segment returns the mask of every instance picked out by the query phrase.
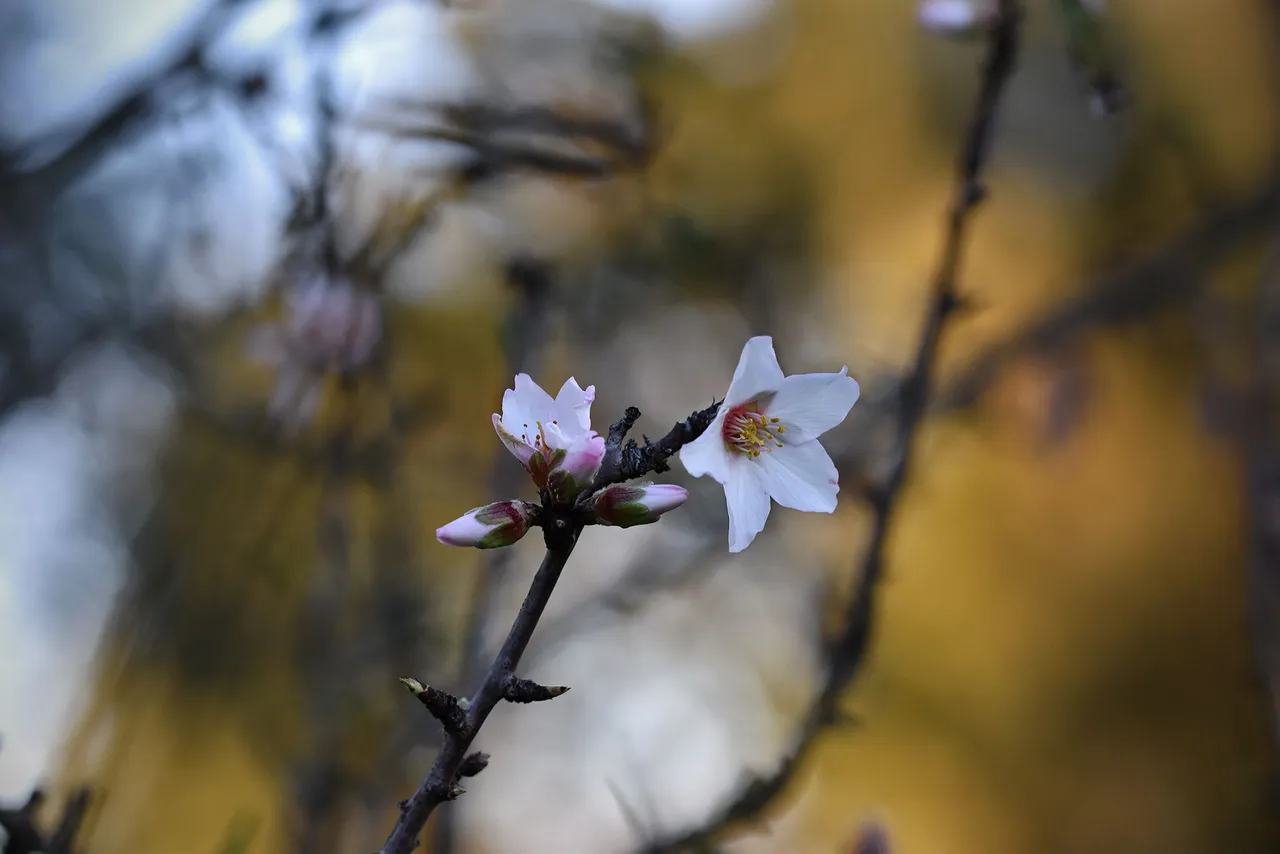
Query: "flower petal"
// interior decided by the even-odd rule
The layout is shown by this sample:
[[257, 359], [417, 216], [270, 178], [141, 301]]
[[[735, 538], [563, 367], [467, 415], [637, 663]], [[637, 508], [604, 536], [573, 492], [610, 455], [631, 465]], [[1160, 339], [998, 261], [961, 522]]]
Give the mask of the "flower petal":
[[725, 400], [726, 406], [732, 407], [749, 400], [763, 393], [778, 391], [784, 380], [784, 375], [778, 363], [773, 345], [772, 338], [768, 336], [757, 336], [748, 340], [743, 349]]
[[783, 506], [802, 511], [831, 513], [837, 508], [838, 472], [828, 453], [818, 441], [811, 441], [801, 444], [789, 445], [760, 456], [754, 461], [760, 468], [760, 480], [770, 496]]
[[679, 454], [680, 461], [690, 475], [697, 477], [709, 475], [719, 482], [724, 484], [731, 462], [730, 456], [733, 452], [725, 445], [723, 438], [723, 429], [726, 407], [721, 405], [720, 411], [708, 429], [694, 442], [684, 445]]
[[595, 396], [595, 386], [589, 386], [585, 390], [580, 387], [574, 377], [570, 377], [562, 386], [555, 400], [556, 418], [562, 431], [569, 434], [590, 429], [590, 408]]
[[509, 431], [502, 415], [494, 413], [492, 419], [495, 430], [498, 436], [515, 457], [528, 469], [530, 460], [535, 452], [534, 447]]
[[778, 418], [786, 430], [779, 438], [789, 445], [809, 442], [842, 422], [858, 398], [860, 391], [858, 383], [847, 375], [847, 367], [838, 373], [814, 373], [786, 377], [767, 407], [767, 416]]
[[527, 424], [529, 439], [533, 438], [537, 422], [549, 422], [556, 418], [554, 400], [527, 374], [522, 373], [515, 376], [514, 390], [508, 390], [503, 399], [503, 419], [509, 431], [518, 436], [525, 432]]
[[729, 518], [729, 551], [736, 554], [747, 548], [765, 525], [771, 509], [769, 496], [763, 487], [756, 472], [756, 467], [749, 465], [738, 466], [724, 485]]
[[561, 497], [565, 500], [571, 500], [588, 486], [600, 468], [606, 452], [606, 439], [590, 431], [589, 433], [574, 440], [560, 461], [553, 466], [552, 479], [566, 491]]

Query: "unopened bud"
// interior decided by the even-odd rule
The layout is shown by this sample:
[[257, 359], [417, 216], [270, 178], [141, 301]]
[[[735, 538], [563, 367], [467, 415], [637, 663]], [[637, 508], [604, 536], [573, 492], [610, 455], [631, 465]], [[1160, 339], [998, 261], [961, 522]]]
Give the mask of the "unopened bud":
[[476, 508], [437, 530], [437, 540], [446, 545], [486, 549], [508, 546], [518, 541], [528, 532], [533, 516], [533, 506], [522, 501], [515, 500], [494, 503]]
[[630, 485], [623, 484], [609, 487], [597, 493], [594, 500], [594, 507], [597, 520], [601, 524], [620, 527], [628, 527], [655, 522], [663, 514], [684, 504], [688, 497], [687, 491], [680, 486], [664, 484], [656, 485], [652, 484]]

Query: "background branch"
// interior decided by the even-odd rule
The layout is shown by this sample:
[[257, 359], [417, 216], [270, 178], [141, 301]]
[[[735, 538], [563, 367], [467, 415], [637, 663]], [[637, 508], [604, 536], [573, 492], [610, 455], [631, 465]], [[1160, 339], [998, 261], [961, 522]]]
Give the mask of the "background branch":
[[902, 413], [898, 431], [896, 462], [886, 482], [870, 494], [876, 515], [871, 541], [859, 568], [859, 579], [844, 617], [842, 630], [826, 647], [827, 678], [797, 728], [791, 747], [778, 767], [768, 774], [749, 776], [723, 807], [701, 825], [666, 838], [649, 840], [641, 849], [648, 854], [704, 849], [714, 838], [741, 825], [757, 820], [787, 788], [822, 729], [838, 719], [840, 697], [861, 666], [870, 642], [876, 589], [884, 570], [884, 554], [900, 496], [910, 472], [913, 439], [924, 416], [944, 324], [960, 305], [956, 282], [963, 255], [970, 213], [986, 194], [980, 178], [989, 153], [1000, 97], [1015, 68], [1022, 14], [1019, 0], [1000, 0], [998, 18], [989, 35], [978, 98], [959, 158], [955, 193], [948, 219], [942, 258], [932, 286], [924, 324], [911, 371], [901, 390]]
[[[503, 333], [503, 345], [509, 377], [523, 372], [536, 376], [548, 333], [548, 318], [553, 288], [551, 273], [546, 265], [534, 259], [513, 259], [507, 266], [507, 279], [512, 291], [511, 303]], [[471, 594], [461, 653], [459, 683], [463, 686], [474, 684], [483, 671], [485, 630], [511, 566], [512, 552], [508, 549], [496, 549], [485, 552], [481, 568]], [[491, 478], [491, 501], [498, 501], [516, 495], [523, 481], [523, 469], [511, 465], [510, 454], [504, 446], [496, 449]], [[431, 850], [435, 854], [451, 854], [456, 849], [458, 832], [454, 813], [446, 810], [436, 822]]]

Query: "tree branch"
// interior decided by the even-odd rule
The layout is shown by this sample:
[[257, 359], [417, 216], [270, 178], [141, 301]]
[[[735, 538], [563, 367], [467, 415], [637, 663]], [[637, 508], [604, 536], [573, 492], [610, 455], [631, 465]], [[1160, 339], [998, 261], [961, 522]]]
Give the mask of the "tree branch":
[[[536, 374], [548, 334], [548, 323], [555, 282], [546, 263], [530, 258], [514, 258], [506, 265], [506, 278], [513, 292], [502, 335], [508, 377], [520, 373]], [[513, 553], [508, 549], [495, 549], [487, 552], [471, 594], [459, 668], [461, 685], [472, 685], [483, 674], [485, 629], [510, 568]], [[521, 483], [522, 469], [511, 465], [508, 451], [503, 446], [496, 449], [491, 479], [491, 501], [503, 500], [516, 492]], [[431, 849], [434, 854], [453, 854], [457, 847], [457, 833], [453, 813], [446, 812], [436, 821]]]
[[719, 834], [759, 818], [788, 786], [821, 730], [837, 719], [839, 698], [864, 661], [871, 637], [874, 595], [884, 570], [884, 554], [901, 493], [910, 473], [913, 439], [925, 413], [943, 326], [960, 304], [956, 282], [965, 244], [969, 215], [986, 194], [979, 180], [989, 153], [995, 119], [1001, 95], [1015, 68], [1022, 13], [1020, 0], [1001, 0], [997, 20], [989, 35], [979, 95], [957, 164], [957, 184], [946, 228], [943, 254], [934, 280], [921, 336], [910, 373], [903, 386], [896, 461], [883, 487], [875, 492], [876, 517], [870, 543], [861, 564], [859, 579], [845, 615], [841, 632], [829, 642], [826, 652], [827, 670], [825, 681], [797, 728], [791, 748], [777, 769], [761, 776], [749, 776], [724, 806], [700, 825], [663, 839], [650, 840], [642, 849], [647, 854], [663, 854], [705, 847]]
[[649, 473], [662, 473], [669, 469], [668, 462], [683, 446], [692, 442], [702, 435], [714, 420], [721, 402], [713, 402], [709, 407], [695, 412], [682, 422], [678, 423], [663, 437], [655, 443], [643, 436], [643, 446], [639, 446], [634, 440], [622, 441], [641, 415], [640, 409], [629, 407], [622, 418], [611, 426], [606, 441], [606, 456], [601, 468], [586, 495], [607, 486], [644, 476]]
[[995, 383], [1004, 367], [1019, 356], [1055, 351], [1077, 340], [1083, 333], [1100, 327], [1117, 326], [1193, 299], [1207, 285], [1203, 271], [1260, 235], [1280, 216], [1280, 171], [1276, 171], [1258, 189], [1189, 226], [1161, 248], [1116, 271], [1100, 276], [1079, 295], [1063, 303], [1022, 331], [990, 347], [975, 359], [938, 395], [930, 408], [933, 413], [953, 411], [971, 406]]
[[520, 660], [547, 605], [562, 571], [575, 545], [581, 530], [561, 518], [546, 522], [547, 551], [507, 637], [479, 688], [466, 704], [463, 725], [457, 732], [446, 732], [445, 740], [430, 770], [409, 800], [402, 803], [400, 817], [379, 854], [408, 854], [418, 847], [418, 835], [437, 806], [456, 797], [463, 792], [458, 783], [472, 743], [493, 709], [506, 698]]

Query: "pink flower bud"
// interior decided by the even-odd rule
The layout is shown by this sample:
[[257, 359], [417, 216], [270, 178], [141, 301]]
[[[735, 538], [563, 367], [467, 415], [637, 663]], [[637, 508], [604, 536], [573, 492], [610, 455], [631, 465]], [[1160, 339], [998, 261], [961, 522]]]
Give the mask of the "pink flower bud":
[[494, 503], [476, 508], [437, 530], [437, 539], [445, 545], [485, 549], [509, 546], [523, 537], [529, 529], [532, 516], [533, 507], [521, 501], [514, 500]]
[[566, 451], [555, 451], [546, 483], [560, 499], [567, 502], [572, 501], [589, 486], [602, 464], [606, 451], [606, 443], [604, 438], [592, 432], [576, 441]]
[[630, 485], [623, 484], [609, 487], [597, 493], [594, 501], [597, 520], [601, 524], [622, 527], [653, 523], [663, 514], [684, 504], [689, 495], [684, 488], [674, 485], [656, 485], [652, 484]]

